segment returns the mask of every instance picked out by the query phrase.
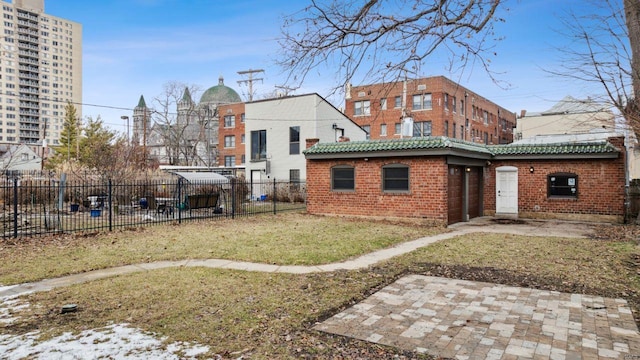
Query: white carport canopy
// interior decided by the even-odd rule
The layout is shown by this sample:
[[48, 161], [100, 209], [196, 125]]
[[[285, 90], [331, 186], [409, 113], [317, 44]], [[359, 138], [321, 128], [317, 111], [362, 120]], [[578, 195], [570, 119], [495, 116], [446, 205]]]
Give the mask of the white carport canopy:
[[230, 182], [228, 178], [218, 173], [212, 172], [172, 172], [186, 180], [190, 183], [205, 183], [226, 184]]

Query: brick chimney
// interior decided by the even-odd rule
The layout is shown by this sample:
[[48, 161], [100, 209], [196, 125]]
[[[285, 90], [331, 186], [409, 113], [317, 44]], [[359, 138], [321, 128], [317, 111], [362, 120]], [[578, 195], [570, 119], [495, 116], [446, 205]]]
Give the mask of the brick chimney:
[[526, 114], [527, 111], [525, 110], [521, 110], [520, 118], [524, 118]]
[[311, 147], [319, 142], [319, 138], [307, 138], [306, 140], [305, 138], [306, 145], [306, 149], [310, 148]]

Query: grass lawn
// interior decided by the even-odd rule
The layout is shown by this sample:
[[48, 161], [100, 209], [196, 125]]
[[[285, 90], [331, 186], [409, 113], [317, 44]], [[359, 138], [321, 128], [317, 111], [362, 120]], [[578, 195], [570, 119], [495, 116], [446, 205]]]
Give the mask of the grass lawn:
[[[424, 358], [428, 357], [308, 330], [312, 325], [361, 300], [404, 274], [412, 273], [451, 277], [570, 292], [580, 292], [628, 299], [637, 317], [640, 303], [639, 254], [636, 232], [625, 225], [602, 231], [597, 239], [542, 238], [497, 234], [473, 234], [444, 241], [364, 270], [305, 275], [273, 274], [199, 268], [176, 268], [137, 273], [29, 295], [24, 298], [32, 305], [18, 312], [19, 320], [3, 328], [3, 332], [22, 334], [36, 329], [50, 336], [62, 333], [103, 327], [112, 323], [123, 323], [168, 337], [168, 341], [189, 341], [211, 346], [211, 355], [220, 354], [225, 358], [281, 359], [310, 358]], [[2, 243], [0, 253], [4, 261], [0, 269], [0, 283], [4, 285], [111, 266], [147, 261], [192, 258], [223, 258], [282, 264], [318, 264], [338, 261], [397, 243], [447, 230], [416, 225], [291, 214], [283, 214], [218, 222], [160, 227], [88, 237], [34, 240], [17, 244]], [[77, 303], [81, 307], [77, 313], [60, 315], [58, 309], [65, 303]]]

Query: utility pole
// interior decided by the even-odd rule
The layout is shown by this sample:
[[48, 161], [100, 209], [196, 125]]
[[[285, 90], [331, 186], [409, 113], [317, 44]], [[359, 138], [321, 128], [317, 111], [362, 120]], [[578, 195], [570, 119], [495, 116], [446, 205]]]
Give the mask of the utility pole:
[[250, 69], [248, 70], [240, 71], [236, 72], [240, 75], [248, 75], [248, 79], [244, 80], [237, 81], [239, 85], [241, 85], [247, 83], [249, 87], [249, 101], [253, 101], [253, 82], [256, 81], [263, 81], [263, 78], [254, 78], [253, 75], [257, 73], [263, 73], [264, 71], [263, 69], [259, 69], [255, 70]]
[[143, 163], [146, 169], [147, 163], [147, 151], [146, 147], [147, 139], [146, 140], [147, 134], [147, 108], [145, 108], [143, 114]]

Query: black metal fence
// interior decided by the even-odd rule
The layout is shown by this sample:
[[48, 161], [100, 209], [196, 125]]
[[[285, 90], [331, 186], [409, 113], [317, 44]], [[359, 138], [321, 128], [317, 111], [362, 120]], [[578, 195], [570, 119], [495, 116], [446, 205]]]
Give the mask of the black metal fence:
[[119, 182], [113, 179], [91, 181], [73, 182], [48, 176], [21, 176], [5, 175], [0, 182], [0, 200], [2, 204], [2, 213], [0, 220], [2, 238], [12, 238], [38, 236], [52, 234], [94, 231], [111, 231], [117, 228], [136, 227], [170, 222], [177, 223], [207, 219], [217, 219], [243, 217], [252, 215], [306, 209], [306, 184], [302, 182], [293, 183], [273, 180], [265, 182], [249, 182], [236, 178], [230, 178], [226, 181], [205, 181], [189, 182], [181, 178], [150, 181]]

